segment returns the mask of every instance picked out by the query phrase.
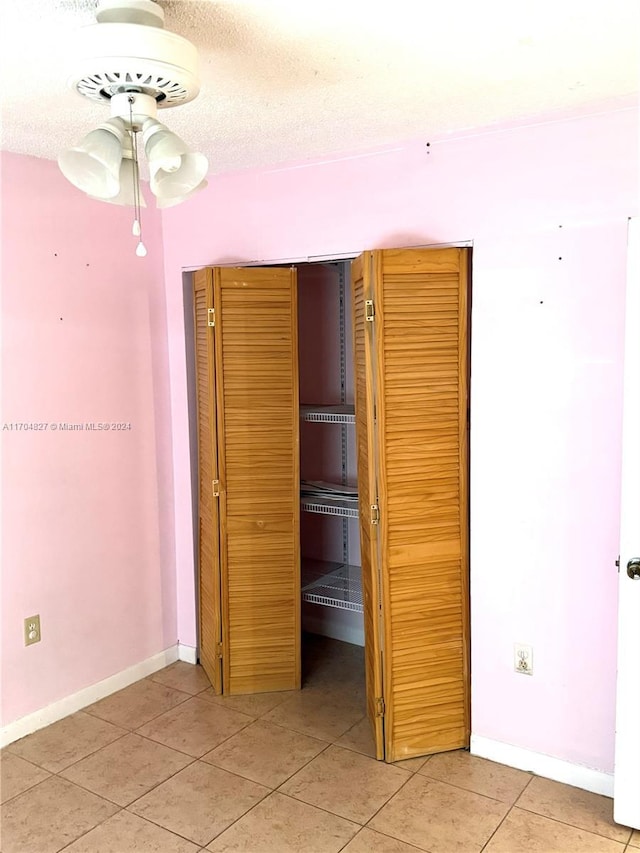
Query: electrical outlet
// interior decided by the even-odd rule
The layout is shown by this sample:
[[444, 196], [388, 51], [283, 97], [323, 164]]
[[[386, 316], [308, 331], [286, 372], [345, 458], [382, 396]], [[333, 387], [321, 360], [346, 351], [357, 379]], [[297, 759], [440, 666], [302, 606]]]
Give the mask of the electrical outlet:
[[27, 646], [41, 641], [40, 615], [36, 615], [35, 616], [29, 617], [24, 620], [24, 628], [25, 646]]
[[532, 646], [516, 643], [514, 646], [514, 669], [516, 673], [531, 675], [533, 674], [533, 651]]

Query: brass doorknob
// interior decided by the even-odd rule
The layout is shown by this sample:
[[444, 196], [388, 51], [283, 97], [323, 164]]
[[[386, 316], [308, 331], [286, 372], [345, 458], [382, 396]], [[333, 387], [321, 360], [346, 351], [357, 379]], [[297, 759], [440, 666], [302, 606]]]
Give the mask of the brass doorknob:
[[640, 558], [632, 558], [627, 564], [627, 573], [629, 578], [633, 579], [640, 578]]

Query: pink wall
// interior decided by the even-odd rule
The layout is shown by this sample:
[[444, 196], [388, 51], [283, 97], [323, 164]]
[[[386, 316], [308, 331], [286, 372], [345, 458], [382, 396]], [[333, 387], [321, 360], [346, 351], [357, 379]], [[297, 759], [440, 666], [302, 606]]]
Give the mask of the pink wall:
[[[637, 214], [637, 114], [631, 108], [530, 126], [427, 142], [427, 138], [365, 155], [219, 176], [199, 198], [163, 214], [171, 382], [179, 639], [195, 644], [194, 578], [181, 268], [207, 264], [324, 256], [378, 247], [474, 240], [473, 285], [471, 521], [473, 710], [473, 733], [607, 771], [612, 770], [614, 727], [616, 572], [620, 446], [621, 368], [627, 216]], [[513, 673], [513, 642], [533, 644], [535, 673], [531, 678]]]
[[[91, 201], [63, 179], [55, 163], [21, 156], [2, 154], [3, 422], [127, 422], [131, 431], [3, 431], [2, 723], [6, 724], [152, 656], [176, 642], [175, 571], [167, 342], [160, 217], [153, 208], [143, 217], [148, 258], [135, 257], [129, 210]], [[22, 619], [39, 612], [43, 639], [39, 645], [23, 647]]]

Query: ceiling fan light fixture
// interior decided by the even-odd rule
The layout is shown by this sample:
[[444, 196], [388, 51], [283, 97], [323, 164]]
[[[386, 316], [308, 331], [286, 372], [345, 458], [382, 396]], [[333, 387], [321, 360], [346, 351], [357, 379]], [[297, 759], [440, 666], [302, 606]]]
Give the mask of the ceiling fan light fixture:
[[140, 189], [137, 136], [141, 131], [149, 164], [151, 190], [158, 198], [158, 207], [167, 207], [181, 202], [206, 185], [208, 162], [204, 155], [190, 151], [186, 143], [155, 119], [159, 110], [186, 103], [196, 97], [199, 91], [198, 59], [196, 47], [184, 37], [164, 30], [164, 12], [155, 0], [100, 0], [96, 13], [97, 24], [82, 28], [77, 45], [75, 66], [69, 79], [69, 86], [83, 96], [109, 104], [112, 117], [86, 136], [79, 145], [61, 154], [58, 159], [61, 170], [70, 182], [94, 199], [134, 207], [133, 235], [140, 238], [136, 252], [140, 256], [147, 254], [141, 239], [140, 208], [146, 205]]

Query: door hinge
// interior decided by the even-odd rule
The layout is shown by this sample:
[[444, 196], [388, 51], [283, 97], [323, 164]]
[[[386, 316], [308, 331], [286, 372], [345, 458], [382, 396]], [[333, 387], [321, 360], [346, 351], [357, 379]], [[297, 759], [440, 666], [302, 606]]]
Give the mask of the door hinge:
[[208, 326], [211, 327], [215, 327], [215, 308], [208, 308]]
[[376, 505], [371, 505], [370, 510], [371, 508], [371, 524], [376, 526], [379, 522], [380, 516], [379, 511], [379, 507]]
[[618, 556], [618, 557], [615, 561], [615, 566], [616, 564], [618, 575], [620, 571], [620, 556]]
[[220, 493], [219, 489], [220, 485], [220, 481], [218, 479], [214, 479], [213, 481], [212, 479], [212, 491], [213, 497], [219, 497]]
[[375, 698], [376, 717], [384, 717], [386, 711], [385, 702], [382, 697]]
[[223, 655], [223, 644], [221, 643], [216, 643], [215, 652], [216, 658], [221, 659], [222, 659]]
[[365, 317], [366, 321], [373, 322], [375, 315], [375, 309], [373, 300], [365, 300]]

